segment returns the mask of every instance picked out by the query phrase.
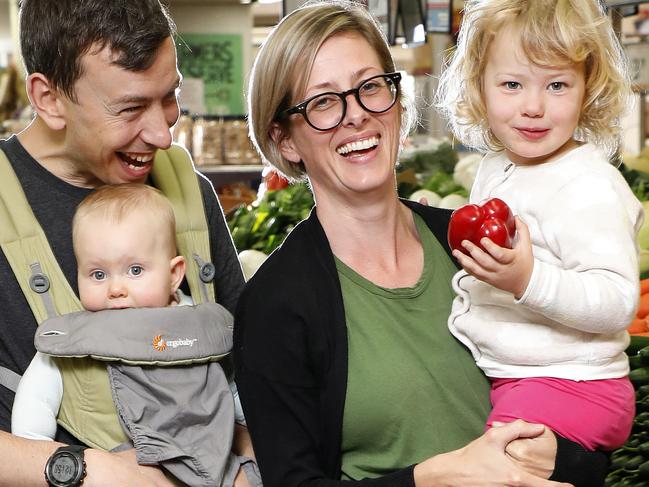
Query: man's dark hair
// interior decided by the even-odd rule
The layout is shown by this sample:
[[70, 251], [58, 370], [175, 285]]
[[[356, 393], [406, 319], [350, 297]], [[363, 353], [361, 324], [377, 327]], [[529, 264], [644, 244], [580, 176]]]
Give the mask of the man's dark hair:
[[88, 52], [98, 52], [108, 46], [115, 55], [114, 63], [128, 70], [142, 71], [150, 67], [161, 44], [175, 33], [175, 26], [166, 9], [158, 0], [20, 0], [20, 39], [22, 54], [27, 74], [38, 72], [46, 76], [54, 88], [58, 89], [71, 99], [75, 101], [74, 84], [82, 74], [81, 57]]

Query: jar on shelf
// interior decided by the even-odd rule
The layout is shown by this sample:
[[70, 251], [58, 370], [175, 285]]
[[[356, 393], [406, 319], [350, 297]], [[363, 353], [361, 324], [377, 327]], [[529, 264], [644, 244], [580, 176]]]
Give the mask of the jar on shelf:
[[192, 154], [192, 132], [194, 121], [190, 115], [188, 110], [182, 110], [179, 118], [173, 129], [173, 141], [184, 146]]
[[206, 165], [216, 165], [223, 164], [224, 160], [223, 155], [223, 121], [220, 116], [212, 115], [203, 115], [196, 119], [193, 126], [192, 145], [194, 161], [197, 166]]
[[248, 135], [246, 130], [245, 144], [244, 155], [245, 164], [257, 165], [261, 165], [261, 159], [251, 140]]
[[245, 158], [247, 139], [247, 126], [242, 116], [223, 116], [224, 140], [224, 162], [227, 164], [242, 164], [246, 163]]

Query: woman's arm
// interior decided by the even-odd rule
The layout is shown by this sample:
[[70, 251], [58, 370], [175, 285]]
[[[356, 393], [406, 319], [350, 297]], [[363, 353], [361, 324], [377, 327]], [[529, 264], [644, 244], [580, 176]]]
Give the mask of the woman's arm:
[[[543, 434], [534, 438], [518, 439], [508, 444], [506, 451], [507, 455], [519, 465], [529, 472], [540, 477], [572, 483], [575, 487], [589, 487], [603, 484], [610, 466], [607, 452], [586, 450], [580, 445], [557, 435], [547, 427]], [[555, 446], [551, 449], [547, 448], [548, 440]]]
[[[483, 435], [463, 448], [433, 457], [421, 463], [415, 467], [415, 487], [438, 487], [463, 485], [500, 487], [505, 486], [525, 486], [534, 487], [565, 486], [569, 485], [546, 480], [523, 470], [510, 459], [505, 452], [508, 444], [520, 438], [539, 438], [546, 428], [542, 425], [531, 424], [518, 420], [498, 428], [492, 428]], [[551, 448], [551, 441], [544, 446]]]

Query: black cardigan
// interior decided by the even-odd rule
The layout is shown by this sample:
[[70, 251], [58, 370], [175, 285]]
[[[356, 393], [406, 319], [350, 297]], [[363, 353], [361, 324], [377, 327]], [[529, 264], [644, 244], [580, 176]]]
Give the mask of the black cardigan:
[[[341, 485], [341, 442], [344, 405], [347, 385], [347, 334], [342, 295], [334, 258], [324, 231], [313, 210], [310, 217], [296, 226], [279, 249], [274, 252], [246, 285], [240, 298], [235, 320], [234, 355], [236, 381], [265, 487], [332, 487]], [[451, 211], [421, 205], [410, 201], [402, 202], [420, 215], [450, 256], [446, 235]], [[605, 468], [606, 458], [601, 455], [585, 452], [577, 445], [560, 438], [557, 470], [572, 472], [583, 469], [583, 463], [573, 463], [575, 447], [579, 450], [581, 461], [594, 459]], [[414, 487], [413, 465], [385, 476], [356, 482], [359, 487]]]

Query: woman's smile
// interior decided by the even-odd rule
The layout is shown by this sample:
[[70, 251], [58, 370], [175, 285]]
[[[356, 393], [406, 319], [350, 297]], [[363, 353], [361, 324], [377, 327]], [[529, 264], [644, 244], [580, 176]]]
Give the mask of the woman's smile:
[[336, 149], [336, 152], [341, 155], [352, 158], [372, 152], [376, 149], [379, 144], [379, 136], [373, 136], [368, 138], [364, 138], [357, 140], [348, 142], [343, 144]]

